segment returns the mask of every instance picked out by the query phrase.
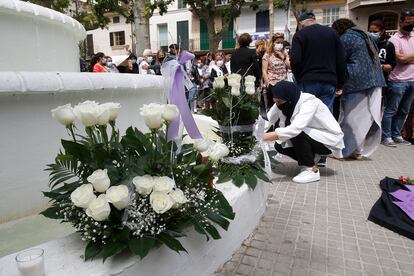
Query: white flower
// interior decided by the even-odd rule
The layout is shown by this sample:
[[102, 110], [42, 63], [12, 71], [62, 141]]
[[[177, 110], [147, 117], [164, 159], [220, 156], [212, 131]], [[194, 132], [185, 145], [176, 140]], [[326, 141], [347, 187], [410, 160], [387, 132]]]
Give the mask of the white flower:
[[240, 86], [232, 86], [231, 89], [231, 95], [236, 96], [240, 96]]
[[108, 108], [104, 106], [100, 105], [99, 104], [97, 111], [97, 124], [103, 126], [101, 125], [106, 125], [109, 121], [110, 116], [110, 112]]
[[240, 74], [231, 74], [227, 77], [229, 86], [240, 86], [241, 76]]
[[102, 104], [100, 106], [108, 110], [109, 112], [109, 121], [115, 121], [118, 116], [120, 108], [121, 108], [121, 104], [119, 103], [110, 102]]
[[107, 174], [107, 169], [103, 170], [99, 169], [97, 170], [96, 170], [87, 178], [88, 182], [92, 183], [93, 187], [95, 188], [95, 190], [102, 193], [106, 191], [110, 185], [110, 180]]
[[143, 116], [145, 124], [151, 129], [157, 129], [161, 127], [164, 122], [163, 117], [162, 119], [163, 110], [162, 106], [159, 104], [153, 103], [151, 103], [147, 105], [143, 105], [143, 107], [139, 110], [141, 110], [140, 115]]
[[52, 116], [55, 119], [60, 123], [66, 126], [68, 126], [72, 124], [75, 118], [75, 116], [73, 112], [73, 109], [70, 104], [66, 104], [66, 105], [56, 107], [55, 109], [51, 110]]
[[153, 191], [158, 192], [163, 192], [167, 193], [171, 191], [175, 186], [175, 181], [172, 179], [166, 176], [162, 176], [164, 177], [154, 177], [154, 181], [155, 185], [154, 186]]
[[249, 75], [244, 78], [245, 79], [245, 83], [252, 83], [250, 82], [254, 83], [256, 81], [256, 77], [251, 75]]
[[99, 104], [94, 101], [86, 101], [82, 103], [80, 103], [74, 107], [74, 113], [75, 115], [81, 122], [85, 127], [90, 127], [95, 125], [98, 123], [99, 109]]
[[155, 183], [153, 177], [149, 175], [145, 175], [143, 176], [138, 176], [134, 177], [132, 181], [136, 188], [136, 192], [137, 192], [142, 195], [149, 195], [152, 191]]
[[166, 212], [171, 209], [174, 203], [172, 199], [167, 193], [163, 192], [152, 192], [150, 196], [150, 204], [154, 211], [159, 214], [162, 214]]
[[224, 88], [225, 86], [225, 84], [224, 77], [222, 76], [218, 77], [216, 77], [213, 83], [213, 88]]
[[106, 192], [107, 200], [108, 202], [112, 203], [112, 205], [119, 210], [121, 210], [127, 207], [130, 199], [128, 187], [125, 185], [120, 185], [116, 186], [113, 186], [109, 188]]
[[208, 150], [209, 149], [211, 144], [212, 144], [212, 141], [207, 138], [202, 138], [204, 139], [200, 139], [194, 140], [193, 144], [196, 149], [200, 152], [204, 152]]
[[90, 217], [97, 221], [101, 221], [105, 220], [109, 217], [110, 213], [111, 210], [105, 194], [101, 194], [96, 198], [91, 201], [87, 209], [86, 210], [86, 214]]
[[172, 207], [174, 208], [178, 208], [181, 205], [187, 202], [188, 200], [185, 196], [182, 190], [181, 190], [177, 188], [170, 192], [169, 194], [173, 201], [174, 202]]
[[227, 146], [221, 143], [217, 142], [210, 148], [208, 155], [210, 159], [214, 161], [218, 161], [229, 154], [229, 150]]
[[253, 86], [246, 86], [246, 91], [245, 89], [246, 94], [251, 95], [255, 94], [255, 87]]
[[173, 120], [179, 115], [179, 111], [176, 105], [170, 104], [164, 104], [163, 106], [163, 110], [162, 117], [165, 121], [169, 121], [169, 122]]
[[74, 204], [75, 206], [83, 208], [87, 208], [92, 200], [96, 198], [96, 197], [93, 192], [93, 186], [90, 184], [84, 184], [75, 189], [71, 194], [71, 200]]

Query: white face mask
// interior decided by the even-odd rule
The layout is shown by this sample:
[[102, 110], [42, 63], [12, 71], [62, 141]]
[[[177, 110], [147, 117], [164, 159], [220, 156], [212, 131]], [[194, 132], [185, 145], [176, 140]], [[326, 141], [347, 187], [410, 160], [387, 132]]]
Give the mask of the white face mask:
[[219, 67], [223, 66], [224, 62], [221, 60], [220, 60], [216, 62], [217, 66]]
[[277, 51], [279, 51], [283, 49], [283, 44], [281, 43], [275, 43], [274, 45], [274, 49]]
[[110, 67], [113, 65], [113, 62], [109, 61], [108, 63], [107, 61], [107, 66]]

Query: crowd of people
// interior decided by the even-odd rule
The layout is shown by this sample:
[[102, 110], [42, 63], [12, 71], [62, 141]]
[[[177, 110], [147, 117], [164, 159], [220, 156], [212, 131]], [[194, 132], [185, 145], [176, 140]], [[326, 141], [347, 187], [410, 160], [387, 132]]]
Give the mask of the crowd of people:
[[[193, 112], [197, 108], [214, 108], [209, 99], [215, 77], [221, 76], [225, 77], [232, 73], [255, 76], [257, 89], [261, 95], [262, 104], [268, 113], [264, 116], [268, 120], [265, 140], [275, 140], [278, 152], [286, 154], [298, 160], [299, 165], [306, 167], [293, 181], [304, 183], [319, 180], [318, 166], [326, 166], [326, 156], [332, 153], [337, 159], [350, 158], [361, 160], [371, 155], [380, 143], [389, 147], [412, 144], [408, 140], [413, 139], [414, 61], [414, 9], [401, 12], [399, 23], [399, 29], [391, 38], [385, 31], [384, 22], [378, 19], [370, 22], [369, 32], [362, 31], [352, 20], [344, 18], [336, 20], [330, 27], [317, 24], [314, 13], [303, 13], [298, 19], [298, 29], [290, 44], [281, 33], [276, 33], [268, 40], [260, 39], [255, 42], [255, 49], [250, 48], [253, 39], [246, 32], [238, 37], [238, 47], [231, 54], [219, 51], [200, 56], [184, 66], [193, 84], [192, 88], [187, 90], [188, 103]], [[90, 72], [135, 73], [160, 75], [162, 64], [178, 57], [180, 52], [179, 45], [171, 44], [167, 54], [160, 50], [154, 56], [151, 50], [145, 50], [139, 58], [132, 54], [128, 58], [126, 66], [115, 66], [110, 58], [102, 53], [96, 54], [91, 62]], [[405, 123], [409, 126], [403, 129]]]

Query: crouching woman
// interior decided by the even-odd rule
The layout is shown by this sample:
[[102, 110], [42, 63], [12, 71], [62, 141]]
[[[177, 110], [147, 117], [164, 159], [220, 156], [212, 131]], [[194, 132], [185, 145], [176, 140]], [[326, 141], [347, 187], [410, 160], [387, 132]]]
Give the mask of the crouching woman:
[[266, 127], [269, 128], [279, 121], [279, 125], [274, 132], [266, 133], [264, 137], [264, 141], [276, 141], [275, 146], [276, 150], [280, 153], [295, 159], [302, 168], [301, 172], [293, 178], [293, 181], [299, 183], [308, 183], [320, 180], [320, 175], [317, 165], [320, 155], [332, 154], [339, 157], [344, 146], [343, 139], [343, 133], [339, 125], [325, 104], [311, 94], [300, 92], [295, 84], [285, 81], [279, 81], [272, 89], [273, 100], [275, 103], [268, 113], [269, 120]]

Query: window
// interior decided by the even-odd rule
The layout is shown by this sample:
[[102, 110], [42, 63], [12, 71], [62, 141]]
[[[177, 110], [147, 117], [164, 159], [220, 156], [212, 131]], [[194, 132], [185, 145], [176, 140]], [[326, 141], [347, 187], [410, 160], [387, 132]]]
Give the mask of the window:
[[120, 23], [120, 17], [118, 16], [116, 16], [112, 18], [112, 20], [114, 24], [119, 23]]
[[260, 12], [256, 13], [256, 32], [268, 32], [269, 30], [269, 11], [263, 11], [265, 12]]
[[228, 0], [216, 0], [216, 5], [227, 5], [228, 4]]
[[123, 31], [119, 31], [121, 32], [110, 32], [110, 46], [118, 46], [125, 45], [125, 32]]
[[187, 7], [187, 3], [186, 0], [178, 0], [178, 9], [182, 9]]
[[339, 19], [339, 7], [335, 8], [327, 8], [323, 9], [323, 20], [322, 25], [331, 26], [334, 21], [338, 19]]
[[158, 29], [159, 37], [160, 48], [167, 47], [168, 45], [168, 31], [167, 24], [161, 24], [163, 25], [158, 25]]
[[93, 36], [92, 34], [91, 34], [87, 34], [86, 40], [87, 50], [87, 55], [88, 57], [92, 57], [94, 54]]
[[181, 49], [187, 50], [189, 46], [189, 26], [188, 21], [178, 21], [177, 24], [177, 41], [180, 46]]
[[[370, 16], [368, 20], [369, 23], [371, 22], [376, 19], [380, 19], [383, 20], [384, 24], [385, 30], [397, 30], [398, 28], [398, 23], [399, 17], [397, 13], [385, 12], [380, 12], [382, 13], [377, 13]], [[368, 24], [367, 29], [369, 26], [369, 24]]]

